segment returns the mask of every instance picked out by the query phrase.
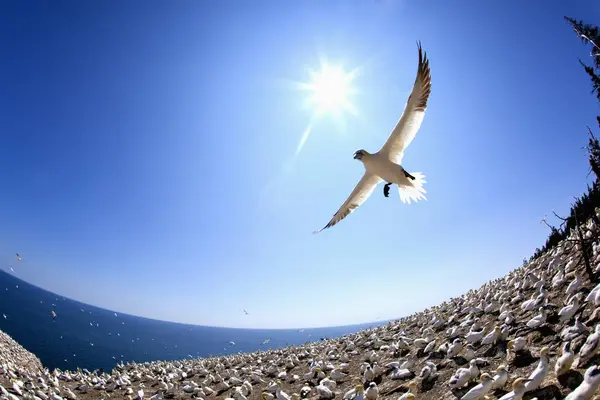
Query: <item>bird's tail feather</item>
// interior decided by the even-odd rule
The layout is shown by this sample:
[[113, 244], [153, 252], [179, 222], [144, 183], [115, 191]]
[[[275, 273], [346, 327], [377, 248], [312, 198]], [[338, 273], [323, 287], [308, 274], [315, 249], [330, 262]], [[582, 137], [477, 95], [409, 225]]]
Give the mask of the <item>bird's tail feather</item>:
[[402, 202], [410, 204], [412, 201], [416, 202], [420, 200], [428, 200], [425, 196], [426, 191], [423, 186], [426, 182], [425, 175], [419, 172], [414, 172], [410, 174], [416, 179], [412, 180], [407, 178], [406, 183], [398, 185], [399, 193], [400, 198]]

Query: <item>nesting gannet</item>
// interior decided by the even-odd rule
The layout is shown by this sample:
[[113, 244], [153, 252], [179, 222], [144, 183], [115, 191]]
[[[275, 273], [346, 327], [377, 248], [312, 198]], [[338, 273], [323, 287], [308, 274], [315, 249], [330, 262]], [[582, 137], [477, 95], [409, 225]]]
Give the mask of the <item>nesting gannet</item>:
[[478, 400], [484, 398], [491, 389], [494, 381], [492, 377], [488, 373], [483, 373], [480, 378], [481, 383], [477, 385], [468, 391], [465, 395], [461, 397], [461, 400]]
[[373, 371], [371, 366], [369, 365], [368, 365], [363, 374], [364, 382], [372, 382], [375, 377], [374, 371]]
[[495, 344], [498, 339], [499, 339], [501, 333], [501, 329], [497, 324], [492, 331], [482, 339], [481, 342], [482, 345], [491, 344]]
[[333, 369], [330, 373], [330, 375], [333, 380], [337, 382], [343, 381], [344, 379], [348, 377], [348, 374], [347, 374], [343, 372], [339, 369]]
[[475, 349], [473, 345], [469, 343], [465, 347], [464, 351], [463, 356], [467, 361], [470, 361], [475, 358]]
[[311, 391], [312, 390], [308, 383], [304, 383], [306, 384], [301, 388], [300, 392], [300, 396], [302, 399], [306, 398]]
[[579, 310], [580, 302], [580, 294], [575, 294], [571, 299], [570, 303], [561, 309], [558, 314], [560, 318], [559, 321], [560, 323], [564, 323], [570, 320], [575, 314]]
[[291, 397], [286, 393], [282, 391], [280, 387], [282, 381], [278, 380], [276, 382], [276, 396], [278, 400], [291, 400]]
[[600, 324], [597, 324], [594, 332], [587, 337], [586, 341], [580, 350], [577, 362], [577, 367], [579, 368], [584, 367], [597, 352], [599, 348], [600, 340]]
[[414, 381], [412, 381], [408, 383], [408, 391], [398, 398], [398, 400], [409, 400], [411, 395], [414, 397], [416, 393], [417, 389], [417, 383]]
[[470, 344], [474, 344], [478, 342], [483, 338], [484, 331], [483, 329], [480, 331], [475, 331], [471, 330], [465, 337], [465, 338]]
[[[449, 383], [450, 387], [455, 388], [461, 388], [468, 384], [471, 379], [471, 368], [459, 368], [451, 378], [450, 377]], [[475, 366], [476, 367], [474, 360], [471, 360], [470, 367]]]
[[504, 365], [500, 365], [497, 369], [497, 374], [493, 377], [492, 390], [499, 389], [503, 388], [506, 383], [508, 379], [508, 372], [505, 366]]
[[547, 312], [545, 308], [541, 307], [539, 309], [539, 314], [534, 317], [527, 322], [526, 324], [529, 328], [534, 329], [539, 327], [545, 323], [547, 318]]
[[538, 388], [548, 373], [549, 363], [549, 358], [548, 356], [549, 348], [545, 346], [540, 351], [540, 357], [538, 365], [528, 378], [529, 380], [525, 385], [525, 391], [527, 392], [535, 390]]
[[564, 374], [569, 371], [573, 363], [575, 358], [575, 354], [571, 350], [570, 346], [571, 342], [565, 342], [562, 347], [562, 354], [557, 360], [555, 366], [555, 375], [558, 377]]
[[584, 375], [584, 379], [582, 383], [565, 398], [565, 400], [590, 400], [597, 390], [600, 385], [600, 366], [596, 366], [592, 366], [587, 369]]
[[519, 336], [514, 339], [509, 341], [507, 344], [507, 348], [516, 352], [520, 351], [525, 348], [526, 343], [527, 343], [525, 338]]
[[462, 351], [464, 346], [462, 341], [460, 338], [456, 338], [453, 342], [449, 347], [447, 353], [447, 357], [450, 358], [456, 357]]
[[316, 386], [316, 390], [320, 399], [332, 399], [335, 395], [328, 387], [320, 384]]
[[343, 397], [344, 400], [364, 400], [364, 388], [362, 384], [356, 384], [353, 389], [350, 390], [345, 393]]
[[567, 326], [561, 331], [560, 336], [563, 341], [570, 341], [576, 338], [585, 332], [587, 332], [587, 327], [580, 320], [580, 315], [576, 315], [573, 326]]
[[530, 380], [522, 378], [516, 378], [512, 385], [512, 391], [502, 396], [497, 400], [521, 400], [526, 390], [525, 384]]
[[371, 382], [368, 387], [365, 391], [365, 397], [369, 400], [376, 400], [378, 396], [379, 390], [376, 383], [375, 382]]
[[346, 200], [325, 227], [315, 232], [320, 232], [335, 225], [351, 213], [367, 200], [375, 188], [382, 180], [387, 182], [384, 188], [384, 195], [388, 197], [390, 185], [394, 183], [398, 186], [401, 202], [417, 201], [425, 198], [426, 190], [422, 187], [426, 182], [423, 173], [409, 173], [400, 165], [405, 150], [414, 138], [422, 123], [431, 89], [431, 80], [429, 62], [419, 43], [418, 48], [419, 61], [417, 74], [411, 94], [408, 99], [404, 112], [384, 145], [377, 153], [371, 154], [362, 149], [354, 152], [354, 158], [362, 162], [365, 168], [364, 175]]

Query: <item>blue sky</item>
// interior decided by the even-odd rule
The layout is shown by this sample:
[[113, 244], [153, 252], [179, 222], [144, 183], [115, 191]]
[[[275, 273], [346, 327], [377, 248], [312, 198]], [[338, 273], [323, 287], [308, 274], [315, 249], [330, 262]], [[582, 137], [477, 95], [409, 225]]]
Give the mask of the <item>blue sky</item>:
[[[539, 223], [544, 214], [566, 213], [573, 198], [585, 189], [587, 165], [582, 147], [586, 142], [586, 125], [593, 126], [599, 110], [578, 60], [590, 56], [561, 17], [565, 15], [600, 24], [600, 4], [592, 1], [415, 2], [401, 1], [94, 1], [6, 1], [0, 4], [0, 107], [0, 266], [7, 270], [12, 263], [18, 276], [51, 291], [102, 307], [158, 319], [231, 327], [304, 327], [348, 324], [402, 316], [467, 291], [520, 265], [547, 237], [547, 229]], [[428, 201], [404, 206], [396, 195], [384, 199], [380, 187], [362, 207], [335, 227], [316, 236], [310, 233], [326, 224], [360, 178], [363, 166], [351, 158], [356, 149], [378, 150], [398, 119], [415, 78], [417, 40], [421, 40], [431, 60], [432, 92], [423, 127], [407, 151], [403, 163], [409, 171], [423, 171], [427, 177]], [[344, 125], [327, 116], [317, 121], [301, 153], [294, 158], [296, 147], [313, 111], [305, 106], [306, 94], [294, 89], [288, 82], [308, 80], [307, 68], [317, 68], [322, 57], [349, 70], [360, 66], [361, 75], [355, 80], [357, 116], [346, 115]], [[15, 251], [25, 256], [20, 264], [14, 258]]]

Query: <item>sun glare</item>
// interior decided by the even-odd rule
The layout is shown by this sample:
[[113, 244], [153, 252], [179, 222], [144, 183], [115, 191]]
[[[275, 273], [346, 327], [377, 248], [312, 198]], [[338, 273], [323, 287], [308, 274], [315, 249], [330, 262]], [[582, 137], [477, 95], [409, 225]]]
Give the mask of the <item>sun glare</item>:
[[308, 101], [318, 115], [329, 114], [343, 114], [344, 112], [357, 113], [350, 98], [355, 91], [351, 84], [357, 72], [353, 71], [348, 73], [341, 66], [333, 66], [323, 62], [319, 71], [310, 71], [310, 81], [302, 85], [304, 89], [309, 91], [310, 95]]
[[360, 72], [360, 67], [348, 72], [340, 66], [335, 66], [322, 61], [319, 70], [308, 69], [309, 79], [305, 82], [293, 82], [295, 88], [308, 92], [308, 96], [305, 100], [305, 104], [311, 109], [312, 114], [308, 123], [301, 137], [297, 147], [295, 156], [298, 156], [302, 150], [313, 130], [314, 125], [320, 117], [331, 116], [336, 123], [343, 129], [345, 129], [345, 122], [344, 115], [348, 113], [356, 116], [358, 114], [355, 107], [352, 102], [352, 96], [357, 92], [353, 86], [353, 82]]

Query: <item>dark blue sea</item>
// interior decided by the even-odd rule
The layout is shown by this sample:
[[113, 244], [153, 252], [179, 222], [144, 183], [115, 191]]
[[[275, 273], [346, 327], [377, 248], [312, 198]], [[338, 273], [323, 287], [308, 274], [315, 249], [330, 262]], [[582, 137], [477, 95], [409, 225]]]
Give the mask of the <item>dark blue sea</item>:
[[[296, 345], [355, 332], [373, 325], [369, 324], [310, 329], [240, 329], [211, 327], [168, 322], [129, 315], [96, 307], [63, 297], [27, 283], [8, 273], [0, 270], [0, 329], [7, 333], [28, 350], [37, 355], [47, 368], [74, 369], [78, 367], [91, 370], [101, 368], [108, 371], [121, 361], [134, 361], [171, 360], [246, 352]], [[57, 316], [54, 321], [51, 313], [54, 309]]]

